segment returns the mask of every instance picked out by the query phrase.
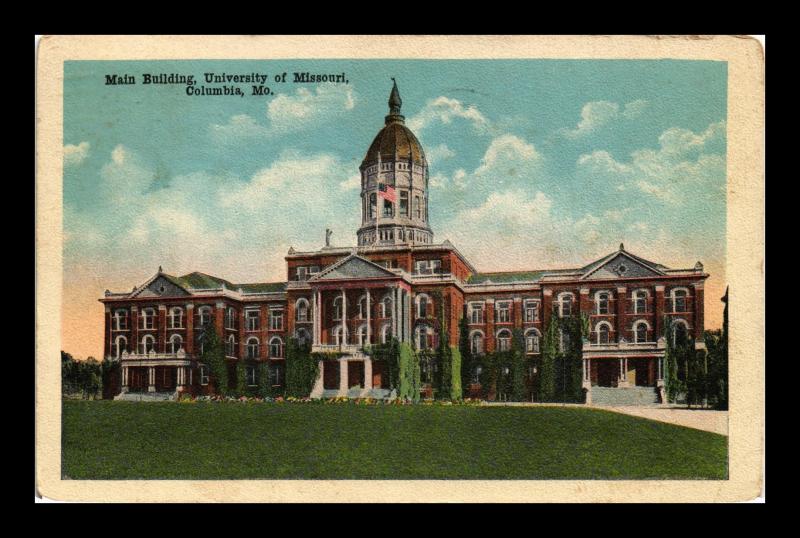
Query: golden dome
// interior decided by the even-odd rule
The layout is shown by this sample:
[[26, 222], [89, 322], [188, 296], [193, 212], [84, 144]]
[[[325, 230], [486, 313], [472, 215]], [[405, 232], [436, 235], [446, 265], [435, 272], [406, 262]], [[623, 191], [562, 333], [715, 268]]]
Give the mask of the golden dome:
[[368, 150], [361, 166], [363, 168], [377, 163], [380, 155], [381, 162], [404, 161], [409, 161], [418, 166], [426, 166], [425, 154], [419, 141], [413, 133], [405, 126], [404, 117], [400, 113], [402, 102], [395, 81], [389, 99], [390, 114], [385, 119], [386, 124], [376, 136]]

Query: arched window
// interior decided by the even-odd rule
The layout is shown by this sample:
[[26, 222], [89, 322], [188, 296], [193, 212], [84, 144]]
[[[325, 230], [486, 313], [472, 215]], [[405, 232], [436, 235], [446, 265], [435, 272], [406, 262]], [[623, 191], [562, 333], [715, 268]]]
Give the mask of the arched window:
[[205, 339], [203, 332], [197, 336], [195, 348], [200, 355], [203, 355], [204, 351], [204, 347]]
[[376, 193], [371, 193], [369, 199], [369, 204], [370, 208], [369, 213], [369, 217], [372, 219], [376, 218], [377, 214], [377, 197]]
[[234, 335], [230, 335], [226, 341], [226, 356], [232, 357], [236, 357], [235, 350], [235, 339]]
[[155, 310], [151, 308], [146, 308], [142, 310], [140, 319], [141, 319], [140, 329], [144, 329], [146, 330], [155, 328]]
[[308, 331], [304, 328], [298, 328], [295, 333], [295, 337], [298, 343], [303, 346], [307, 345], [310, 340], [310, 336]]
[[634, 292], [633, 300], [634, 302], [634, 313], [642, 314], [647, 312], [647, 301], [648, 295], [646, 290], [638, 290]]
[[609, 292], [601, 292], [596, 295], [596, 313], [599, 315], [605, 315], [609, 314]]
[[169, 352], [173, 354], [177, 353], [182, 347], [182, 338], [179, 334], [174, 334], [170, 337], [169, 346]]
[[113, 324], [114, 330], [127, 330], [128, 326], [128, 311], [123, 309], [119, 309], [114, 312], [113, 319]]
[[333, 304], [333, 320], [342, 320], [342, 304], [343, 299], [340, 295], [334, 299]]
[[679, 288], [672, 290], [672, 298], [673, 308], [672, 312], [687, 312], [687, 297], [688, 295], [687, 290]]
[[484, 335], [479, 331], [477, 331], [472, 334], [471, 339], [471, 350], [474, 355], [479, 355], [483, 353], [484, 345]]
[[210, 324], [211, 320], [211, 307], [207, 306], [199, 307], [198, 314], [198, 318], [200, 328], [204, 327]]
[[390, 338], [391, 325], [389, 324], [384, 324], [381, 328], [381, 344], [385, 344], [389, 341], [391, 337]]
[[510, 350], [511, 346], [511, 331], [505, 329], [498, 332], [497, 335], [498, 351], [506, 351]]
[[530, 329], [525, 334], [525, 341], [526, 353], [540, 353], [540, 332], [536, 329]]
[[425, 294], [420, 294], [416, 296], [417, 308], [416, 318], [424, 318], [428, 316], [429, 304], [432, 304], [429, 297]]
[[634, 326], [634, 335], [636, 343], [643, 343], [648, 341], [647, 337], [648, 331], [648, 324], [644, 321], [637, 321]]
[[296, 317], [296, 322], [308, 322], [308, 316], [309, 306], [308, 302], [305, 298], [301, 298], [297, 300], [295, 307]]
[[168, 319], [168, 328], [173, 329], [178, 329], [183, 328], [183, 310], [179, 307], [174, 307], [170, 309]]
[[151, 335], [148, 334], [143, 336], [140, 342], [139, 349], [139, 354], [147, 354], [155, 349], [155, 338]]
[[689, 334], [688, 327], [687, 323], [683, 320], [674, 320], [673, 323], [673, 341], [675, 345], [685, 345], [688, 341]]
[[610, 341], [610, 337], [611, 325], [606, 322], [598, 323], [595, 329], [597, 338], [596, 343], [599, 344], [608, 344]]
[[225, 320], [225, 327], [228, 329], [236, 329], [236, 312], [233, 307], [229, 307], [226, 311]]
[[112, 345], [112, 356], [115, 358], [120, 358], [121, 354], [125, 351], [127, 351], [127, 339], [123, 336], [119, 335], [114, 341]]
[[433, 339], [434, 335], [433, 329], [427, 325], [418, 325], [415, 331], [416, 333], [415, 341], [417, 345], [418, 350], [430, 349], [434, 347]]
[[393, 302], [391, 296], [386, 296], [381, 303], [381, 307], [380, 318], [392, 318], [393, 316], [392, 312], [393, 312], [392, 306]]
[[366, 296], [361, 296], [358, 301], [358, 319], [366, 319], [367, 315], [367, 307]]
[[570, 339], [569, 334], [562, 329], [559, 329], [559, 353], [565, 353], [569, 350], [570, 344]]
[[344, 344], [343, 329], [343, 325], [338, 325], [333, 329], [333, 333], [334, 341], [335, 345], [340, 345]]
[[358, 327], [356, 332], [358, 345], [361, 346], [368, 344], [367, 339], [367, 324], [363, 324]]
[[247, 358], [251, 360], [256, 360], [259, 356], [259, 341], [257, 337], [252, 337], [247, 340], [246, 344], [247, 348]]
[[568, 317], [572, 315], [572, 305], [574, 298], [571, 293], [562, 293], [558, 295], [556, 303], [554, 303], [557, 309], [558, 316], [563, 318], [564, 317]]
[[283, 357], [283, 340], [279, 337], [274, 337], [269, 341], [270, 351], [270, 356], [274, 358], [278, 358]]
[[480, 376], [482, 373], [482, 367], [480, 366], [475, 366], [472, 372], [472, 377], [471, 382], [474, 384], [479, 384], [480, 382]]

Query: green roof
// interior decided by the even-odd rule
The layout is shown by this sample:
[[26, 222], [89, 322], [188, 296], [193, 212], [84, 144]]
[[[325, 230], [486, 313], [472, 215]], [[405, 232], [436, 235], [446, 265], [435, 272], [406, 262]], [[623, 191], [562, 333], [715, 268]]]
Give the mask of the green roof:
[[478, 273], [471, 275], [467, 282], [469, 284], [482, 284], [488, 281], [495, 283], [530, 282], [534, 282], [540, 280], [542, 276], [550, 274], [573, 273], [579, 271], [575, 269], [540, 269], [542, 270], [519, 271], [495, 272]]
[[285, 291], [286, 286], [286, 282], [266, 283], [250, 283], [236, 284], [226, 280], [214, 276], [199, 272], [195, 272], [178, 277], [164, 274], [171, 282], [182, 287], [195, 290], [200, 289], [216, 289], [224, 286], [228, 289], [233, 290], [241, 289], [243, 293], [263, 293], [280, 292]]

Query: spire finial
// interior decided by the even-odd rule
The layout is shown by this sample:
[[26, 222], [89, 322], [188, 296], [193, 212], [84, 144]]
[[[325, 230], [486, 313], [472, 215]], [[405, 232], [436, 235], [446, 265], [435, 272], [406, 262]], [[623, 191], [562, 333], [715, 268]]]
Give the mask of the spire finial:
[[624, 251], [625, 250], [624, 248], [624, 244], [622, 243], [620, 243], [619, 248], [620, 251]]
[[386, 122], [387, 124], [394, 121], [403, 122], [404, 118], [401, 114], [402, 101], [397, 86], [395, 78], [392, 77], [393, 85], [388, 101], [389, 109], [389, 114], [386, 118]]
[[158, 272], [159, 274], [163, 272], [163, 269], [161, 265], [159, 265], [158, 270]]

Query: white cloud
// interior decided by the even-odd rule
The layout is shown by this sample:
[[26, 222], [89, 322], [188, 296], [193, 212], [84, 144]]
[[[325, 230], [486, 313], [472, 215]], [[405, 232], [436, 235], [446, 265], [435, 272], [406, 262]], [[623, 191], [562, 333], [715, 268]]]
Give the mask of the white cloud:
[[84, 141], [76, 145], [70, 144], [65, 145], [63, 149], [64, 162], [64, 166], [76, 166], [80, 164], [89, 156], [90, 144], [88, 141]]
[[339, 185], [342, 190], [360, 190], [361, 186], [361, 178], [360, 174], [355, 174], [345, 180], [340, 182]]
[[304, 87], [298, 88], [293, 95], [281, 94], [270, 101], [267, 107], [267, 116], [270, 121], [270, 130], [277, 133], [283, 133], [302, 129], [310, 124], [328, 120], [343, 112], [352, 110], [355, 105], [355, 98], [352, 86], [327, 83], [319, 85], [312, 91]]
[[418, 133], [436, 122], [444, 124], [449, 124], [455, 119], [462, 119], [466, 120], [472, 124], [473, 128], [480, 132], [485, 131], [489, 125], [487, 118], [473, 105], [465, 106], [462, 102], [457, 99], [451, 98], [444, 96], [440, 96], [436, 98], [428, 101], [424, 107], [416, 114], [407, 120], [407, 124], [412, 131]]
[[648, 101], [641, 99], [639, 99], [625, 104], [623, 112], [623, 116], [627, 119], [632, 119], [640, 116], [649, 105]]
[[100, 173], [102, 181], [99, 188], [102, 197], [107, 201], [118, 206], [122, 211], [129, 210], [128, 200], [139, 196], [147, 190], [153, 182], [155, 175], [153, 169], [134, 152], [122, 144], [115, 146], [110, 155], [110, 161], [103, 166]]
[[448, 159], [455, 157], [456, 153], [444, 143], [433, 147], [429, 149], [425, 152], [427, 161], [430, 166], [440, 161]]
[[648, 101], [640, 99], [624, 104], [622, 113], [620, 113], [620, 104], [608, 101], [594, 101], [586, 103], [582, 108], [581, 113], [581, 119], [574, 129], [561, 129], [560, 131], [565, 137], [574, 139], [582, 137], [594, 132], [616, 120], [621, 116], [626, 119], [633, 119], [641, 115], [648, 106]]
[[589, 182], [614, 184], [618, 191], [635, 190], [666, 204], [681, 204], [692, 198], [720, 197], [724, 191], [726, 172], [725, 154], [716, 145], [724, 139], [725, 122], [713, 123], [699, 135], [687, 129], [671, 128], [663, 132], [659, 138], [659, 149], [643, 149], [632, 152], [629, 162], [620, 162], [606, 151], [597, 151], [579, 156], [577, 162], [578, 175]]
[[490, 194], [485, 203], [477, 207], [463, 210], [457, 218], [464, 222], [470, 222], [472, 226], [483, 224], [492, 226], [493, 229], [498, 226], [505, 227], [526, 226], [540, 223], [548, 217], [553, 203], [543, 192], [536, 192], [533, 198], [529, 198], [527, 193], [520, 189], [514, 189], [502, 193], [496, 192]]
[[565, 136], [572, 138], [577, 138], [593, 132], [604, 125], [615, 119], [619, 113], [619, 104], [607, 101], [594, 101], [586, 103], [582, 108], [581, 113], [581, 119], [575, 129], [566, 129], [562, 130]]
[[269, 136], [269, 130], [264, 126], [257, 123], [255, 119], [246, 114], [233, 115], [225, 125], [215, 124], [211, 124], [210, 129], [211, 135], [218, 141], [222, 142], [229, 141], [237, 141], [242, 138], [252, 138]]
[[478, 176], [490, 173], [498, 167], [510, 162], [534, 162], [540, 160], [541, 156], [537, 151], [533, 145], [528, 143], [515, 135], [503, 135], [494, 139], [490, 144], [486, 151], [479, 167], [475, 170], [474, 174]]

